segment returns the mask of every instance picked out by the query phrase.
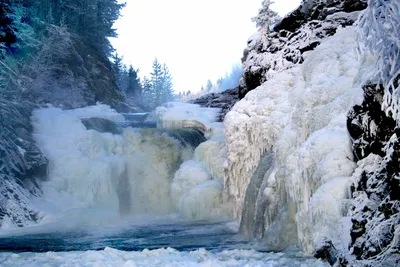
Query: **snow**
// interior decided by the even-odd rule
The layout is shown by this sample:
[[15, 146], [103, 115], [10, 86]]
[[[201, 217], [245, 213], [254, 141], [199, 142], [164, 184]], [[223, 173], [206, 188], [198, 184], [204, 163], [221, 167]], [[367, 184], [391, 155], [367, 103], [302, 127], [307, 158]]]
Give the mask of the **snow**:
[[382, 1], [368, 0], [368, 8], [365, 10], [360, 18], [359, 26], [361, 38], [363, 39], [366, 50], [377, 55], [377, 58], [374, 63], [374, 74], [367, 78], [372, 79], [384, 86], [384, 101], [381, 105], [387, 116], [390, 116], [399, 123], [400, 119], [399, 97], [400, 93], [400, 87], [398, 82], [396, 82], [400, 74], [400, 38], [399, 40], [400, 31], [398, 26], [400, 23], [400, 1]]
[[96, 266], [100, 267], [117, 266], [125, 267], [156, 266], [170, 267], [177, 266], [222, 266], [279, 266], [312, 266], [317, 267], [328, 266], [327, 264], [312, 258], [302, 258], [299, 254], [289, 255], [282, 253], [263, 253], [252, 250], [229, 250], [218, 252], [212, 252], [204, 249], [200, 249], [188, 252], [181, 252], [171, 248], [163, 248], [161, 249], [126, 252], [107, 247], [101, 251], [63, 252], [31, 253], [22, 253], [18, 254], [10, 253], [0, 253], [0, 261], [3, 266], [61, 266]]
[[155, 112], [158, 119], [158, 127], [163, 128], [175, 129], [192, 128], [197, 128], [205, 133], [212, 133], [212, 124], [216, 121], [219, 114], [220, 110], [219, 108], [207, 108], [201, 107], [196, 104], [192, 104], [176, 102], [170, 102], [165, 104], [165, 106], [158, 107]]
[[[243, 208], [246, 189], [263, 153], [271, 148], [275, 156], [275, 165], [270, 177], [266, 177], [268, 184], [277, 184], [266, 191], [271, 198], [266, 209], [270, 211], [266, 220], [272, 222], [279, 219], [279, 215], [271, 211], [285, 209], [283, 201], [295, 203], [295, 216], [297, 228], [297, 242], [307, 253], [312, 253], [317, 242], [324, 236], [342, 239], [343, 243], [349, 237], [338, 234], [343, 228], [334, 226], [340, 223], [343, 214], [342, 209], [346, 195], [347, 183], [356, 167], [354, 161], [346, 126], [346, 116], [349, 109], [355, 104], [361, 102], [362, 92], [359, 82], [363, 71], [359, 72], [360, 64], [357, 55], [356, 29], [352, 26], [339, 30], [334, 36], [328, 38], [314, 50], [308, 53], [304, 63], [272, 75], [268, 81], [246, 95], [227, 115], [225, 121], [225, 129], [228, 158], [228, 176], [225, 181], [228, 192], [235, 200], [235, 217], [240, 219]], [[329, 186], [336, 186], [330, 191]], [[285, 220], [278, 223], [285, 224]]]
[[102, 118], [110, 120], [117, 122], [124, 122], [125, 120], [123, 115], [117, 112], [109, 106], [104, 104], [97, 103], [96, 105], [87, 107], [74, 109], [67, 111], [67, 113], [73, 114], [75, 117], [80, 118], [86, 118], [95, 117]]

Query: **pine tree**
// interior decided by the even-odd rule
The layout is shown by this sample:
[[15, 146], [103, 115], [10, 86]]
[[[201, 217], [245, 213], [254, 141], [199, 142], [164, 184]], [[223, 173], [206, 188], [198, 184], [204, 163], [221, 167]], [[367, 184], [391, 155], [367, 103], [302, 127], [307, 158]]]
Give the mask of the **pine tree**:
[[123, 66], [122, 62], [123, 58], [119, 56], [117, 52], [115, 52], [112, 56], [112, 68], [117, 78], [121, 75], [122, 70]]
[[17, 41], [17, 38], [15, 34], [15, 30], [13, 26], [13, 20], [11, 14], [11, 10], [9, 6], [9, 5], [4, 2], [1, 2], [0, 5], [0, 58], [2, 58], [6, 52], [6, 51], [10, 51], [12, 49], [12, 45]]
[[161, 104], [170, 101], [172, 101], [174, 97], [173, 97], [172, 78], [170, 74], [169, 70], [166, 64], [164, 62], [162, 70], [162, 98], [161, 96], [162, 103], [159, 104]]
[[150, 107], [151, 108], [155, 107], [154, 106], [154, 97], [153, 93], [151, 80], [149, 79], [145, 76], [141, 85], [142, 89], [142, 95], [141, 100], [145, 105]]
[[140, 80], [138, 76], [138, 71], [140, 70], [136, 70], [131, 66], [130, 65], [128, 72], [128, 81], [126, 90], [126, 94], [130, 97], [134, 99], [134, 102], [139, 102], [139, 97], [140, 99], [142, 89], [141, 86]]
[[265, 29], [267, 31], [269, 31], [269, 27], [277, 23], [280, 19], [280, 18], [277, 12], [274, 11], [269, 7], [275, 2], [271, 0], [263, 0], [261, 9], [260, 9], [258, 14], [257, 16], [252, 18], [252, 21], [255, 22], [257, 27]]
[[162, 102], [163, 88], [163, 73], [162, 66], [159, 62], [157, 58], [154, 59], [152, 66], [153, 70], [151, 74], [151, 80], [153, 95], [154, 99], [152, 100], [154, 106], [158, 106], [163, 103]]

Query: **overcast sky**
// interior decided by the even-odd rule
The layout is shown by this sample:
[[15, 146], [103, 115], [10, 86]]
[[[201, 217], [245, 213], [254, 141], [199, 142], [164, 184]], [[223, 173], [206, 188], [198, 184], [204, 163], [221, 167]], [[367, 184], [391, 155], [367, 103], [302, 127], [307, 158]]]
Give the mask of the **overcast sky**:
[[[126, 0], [127, 4], [122, 13], [122, 17], [115, 24], [119, 37], [111, 40], [118, 53], [123, 56], [125, 64], [132, 64], [135, 68], [139, 68], [141, 77], [150, 75], [152, 62], [156, 56], [160, 62], [167, 64], [172, 74], [175, 90], [179, 92], [188, 90], [197, 91], [210, 79], [214, 81], [229, 71], [234, 63], [239, 63], [248, 38], [256, 31], [255, 25], [251, 20], [257, 13], [261, 5], [261, 0], [130, 0]], [[282, 16], [294, 9], [300, 4], [301, 0], [275, 0], [274, 9]]]

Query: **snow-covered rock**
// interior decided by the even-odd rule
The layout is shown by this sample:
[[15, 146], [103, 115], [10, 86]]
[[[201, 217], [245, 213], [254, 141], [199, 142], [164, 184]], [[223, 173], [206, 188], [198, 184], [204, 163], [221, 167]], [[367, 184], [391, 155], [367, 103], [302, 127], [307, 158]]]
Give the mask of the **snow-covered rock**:
[[359, 161], [357, 170], [353, 176], [352, 194], [355, 199], [351, 212], [352, 227], [351, 232], [351, 251], [358, 260], [364, 260], [371, 263], [375, 261], [381, 262], [384, 266], [397, 266], [400, 262], [399, 250], [400, 222], [400, 184], [399, 180], [400, 172], [399, 164], [400, 158], [399, 129], [396, 125], [396, 121], [386, 115], [381, 109], [383, 98], [383, 88], [379, 85], [368, 84], [364, 88], [364, 103], [354, 106], [348, 117], [349, 132], [353, 140], [353, 147], [354, 153]]
[[31, 136], [32, 128], [30, 121], [31, 111], [36, 107], [32, 104], [26, 102], [8, 101], [0, 98], [0, 228], [7, 228], [20, 227], [30, 225], [40, 221], [41, 217], [35, 209], [31, 202], [33, 196], [40, 196], [41, 192], [36, 183], [46, 177], [47, 160], [35, 143]]
[[[338, 29], [335, 35], [326, 39], [314, 50], [309, 52], [303, 63], [286, 70], [277, 73], [235, 105], [225, 118], [225, 129], [228, 157], [228, 175], [224, 183], [228, 192], [236, 201], [235, 216], [244, 223], [251, 223], [256, 226], [247, 228], [249, 236], [265, 238], [267, 247], [274, 249], [281, 249], [289, 245], [299, 245], [307, 252], [313, 252], [317, 243], [326, 237], [334, 241], [334, 246], [346, 247], [349, 237], [345, 234], [346, 226], [348, 232], [349, 224], [341, 220], [346, 202], [348, 184], [355, 168], [351, 146], [346, 127], [346, 114], [354, 104], [362, 102], [362, 91], [358, 79], [360, 64], [357, 56], [356, 27], [348, 27], [343, 29]], [[257, 177], [253, 175], [265, 153], [271, 153], [273, 159], [270, 167], [261, 172]], [[248, 214], [246, 209], [257, 209], [253, 217], [244, 219], [242, 214]], [[258, 184], [249, 189], [253, 179], [259, 179]], [[256, 194], [252, 201], [245, 198]]]
[[274, 28], [272, 32], [266, 29], [262, 29], [256, 34], [249, 38], [247, 47], [242, 58], [244, 72], [239, 84], [239, 98], [243, 98], [246, 94], [274, 76], [275, 74], [292, 67], [303, 62], [309, 53], [322, 42], [326, 38], [335, 34], [338, 28], [352, 25], [357, 19], [359, 12], [355, 12], [366, 8], [366, 0], [348, 0], [344, 1], [330, 0], [307, 0], [302, 3], [300, 7], [288, 15], [279, 23]]
[[194, 100], [190, 101], [190, 103], [197, 104], [201, 106], [201, 107], [220, 108], [221, 110], [220, 115], [219, 113], [218, 121], [222, 122], [224, 120], [225, 116], [231, 109], [235, 103], [239, 100], [238, 95], [238, 88], [234, 88], [220, 93], [211, 93], [200, 97]]
[[[399, 166], [400, 156], [399, 130], [400, 120], [399, 112], [400, 68], [400, 30], [398, 26], [400, 22], [400, 1], [390, 1], [368, 0], [368, 7], [360, 18], [359, 26], [360, 30], [360, 37], [364, 42], [364, 46], [360, 46], [363, 57], [368, 58], [369, 53], [375, 55], [373, 68], [364, 81], [364, 99], [362, 104], [354, 106], [348, 117], [348, 129], [353, 141], [353, 150], [358, 162], [358, 167], [353, 177], [352, 195], [354, 199], [351, 211], [351, 223], [352, 221], [350, 251], [358, 261], [366, 265], [393, 266], [400, 266], [400, 170]], [[349, 265], [355, 265], [353, 259], [347, 258]]]

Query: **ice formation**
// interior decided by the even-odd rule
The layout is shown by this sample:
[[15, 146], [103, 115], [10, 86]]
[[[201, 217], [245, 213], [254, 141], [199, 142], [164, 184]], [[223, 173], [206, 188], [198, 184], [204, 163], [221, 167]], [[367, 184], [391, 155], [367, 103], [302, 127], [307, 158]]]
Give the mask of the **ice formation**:
[[[201, 107], [196, 104], [191, 104], [176, 102], [169, 102], [162, 106], [157, 108], [155, 112], [158, 122], [158, 127], [161, 128], [175, 129], [192, 128], [196, 128], [200, 130], [209, 136], [212, 136], [214, 127], [213, 126], [219, 114], [220, 110], [219, 108], [207, 108]], [[221, 128], [217, 126], [216, 129]]]
[[0, 262], [5, 266], [71, 266], [115, 266], [128, 267], [151, 266], [175, 267], [186, 266], [252, 266], [309, 266], [320, 267], [327, 266], [327, 264], [312, 258], [302, 258], [295, 253], [289, 256], [284, 253], [263, 253], [252, 250], [233, 250], [217, 252], [208, 251], [204, 249], [200, 249], [189, 252], [181, 252], [171, 248], [165, 248], [152, 250], [134, 251], [129, 252], [113, 249], [108, 247], [100, 251], [64, 252], [30, 253], [13, 254], [15, 253], [0, 253]]
[[[101, 133], [94, 130], [87, 130], [80, 119], [93, 116], [120, 122], [125, 118], [104, 104], [84, 108], [66, 111], [52, 107], [35, 110], [32, 117], [34, 128], [34, 138], [49, 160], [48, 181], [43, 182], [44, 197], [35, 201], [37, 208], [47, 221], [69, 214], [75, 210], [78, 214], [83, 209], [96, 209], [106, 211], [108, 216], [134, 216], [140, 214], [164, 215], [178, 211], [181, 216], [190, 219], [211, 219], [216, 214], [220, 215], [220, 204], [227, 200], [220, 180], [214, 179], [208, 168], [193, 159], [195, 149], [178, 138], [172, 138], [176, 132], [153, 129], [136, 129], [129, 127], [125, 129], [122, 134]], [[202, 119], [201, 114], [197, 117], [210, 128], [215, 128], [215, 136], [221, 135], [220, 125], [213, 125], [210, 115]], [[216, 114], [213, 109], [210, 114]]]
[[206, 166], [195, 160], [190, 160], [181, 164], [179, 170], [175, 173], [173, 181], [171, 185], [171, 196], [174, 203], [180, 214], [189, 219], [213, 219], [214, 215], [226, 196], [223, 190], [223, 184], [218, 179], [214, 180]]
[[[260, 219], [266, 240], [270, 239], [277, 245], [299, 245], [307, 252], [313, 252], [316, 244], [323, 236], [337, 241], [339, 246], [347, 246], [348, 237], [341, 234], [348, 225], [345, 220], [341, 221], [347, 193], [346, 189], [350, 178], [356, 166], [354, 161], [346, 126], [346, 114], [355, 103], [361, 102], [362, 94], [359, 77], [360, 64], [356, 52], [356, 31], [354, 27], [341, 29], [333, 36], [328, 38], [317, 48], [306, 55], [304, 63], [276, 74], [269, 80], [256, 89], [248, 93], [245, 98], [236, 104], [231, 112], [226, 115], [225, 126], [228, 160], [228, 175], [225, 186], [235, 200], [235, 218], [241, 218], [243, 209], [249, 208], [244, 203], [247, 188], [260, 161], [268, 150], [273, 154], [274, 161], [270, 171], [266, 170], [261, 184], [263, 196], [258, 196], [265, 206]], [[285, 225], [294, 224], [295, 233], [289, 238]], [[259, 205], [257, 201], [248, 205]]]

